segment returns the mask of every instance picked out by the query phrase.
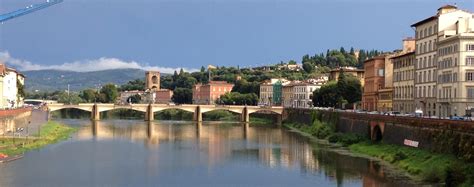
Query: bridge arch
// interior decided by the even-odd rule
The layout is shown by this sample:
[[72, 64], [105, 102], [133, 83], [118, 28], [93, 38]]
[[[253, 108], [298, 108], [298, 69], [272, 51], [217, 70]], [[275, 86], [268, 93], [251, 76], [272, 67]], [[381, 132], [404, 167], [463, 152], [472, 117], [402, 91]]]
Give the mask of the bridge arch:
[[384, 127], [384, 123], [372, 123], [371, 121], [371, 131], [370, 136], [372, 141], [376, 142], [380, 142], [383, 138]]

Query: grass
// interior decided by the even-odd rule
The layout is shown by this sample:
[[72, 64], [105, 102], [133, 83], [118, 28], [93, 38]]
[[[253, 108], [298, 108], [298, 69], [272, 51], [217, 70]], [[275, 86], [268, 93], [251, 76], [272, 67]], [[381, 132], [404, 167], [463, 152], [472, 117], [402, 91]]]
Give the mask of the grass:
[[287, 122], [283, 125], [291, 129], [295, 129], [304, 135], [309, 135], [321, 139], [325, 139], [332, 143], [336, 143], [349, 148], [351, 152], [357, 153], [374, 157], [384, 160], [405, 171], [419, 180], [435, 183], [444, 183], [448, 186], [473, 186], [474, 182], [474, 163], [469, 163], [460, 159], [453, 155], [447, 154], [436, 154], [429, 151], [410, 147], [380, 143], [373, 143], [365, 137], [355, 134], [334, 132], [329, 124], [315, 120], [310, 125], [306, 124]]
[[467, 163], [457, 158], [453, 155], [443, 154], [436, 154], [428, 151], [415, 148], [379, 143], [372, 143], [368, 141], [362, 142], [350, 145], [349, 148], [352, 152], [363, 154], [382, 159], [406, 171], [410, 174], [421, 180], [428, 182], [443, 183], [445, 182], [447, 186], [472, 186], [474, 183], [474, 163]]
[[0, 153], [2, 153], [11, 156], [20, 154], [33, 149], [38, 149], [47, 145], [55, 143], [68, 138], [70, 134], [76, 131], [76, 128], [69, 127], [59, 123], [50, 121], [41, 127], [40, 134], [41, 135], [39, 139], [32, 139], [26, 140], [26, 138], [18, 138], [12, 139], [14, 138], [3, 139], [0, 141], [2, 146]]

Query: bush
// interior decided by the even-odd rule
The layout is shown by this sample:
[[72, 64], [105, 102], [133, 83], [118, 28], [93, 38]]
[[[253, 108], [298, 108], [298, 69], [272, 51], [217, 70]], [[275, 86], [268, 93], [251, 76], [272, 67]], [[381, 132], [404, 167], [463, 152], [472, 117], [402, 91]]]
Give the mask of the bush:
[[441, 182], [444, 177], [443, 174], [442, 170], [438, 167], [436, 166], [432, 166], [428, 168], [421, 174], [423, 180], [427, 182], [437, 183]]
[[400, 151], [399, 151], [396, 153], [395, 154], [393, 158], [393, 162], [397, 162], [405, 159], [408, 157], [404, 152]]
[[336, 143], [336, 142], [341, 144], [344, 146], [348, 146], [353, 144], [358, 143], [364, 140], [365, 139], [361, 136], [357, 134], [353, 134], [351, 133], [347, 134], [339, 133], [335, 133], [328, 137], [328, 141], [332, 143]]

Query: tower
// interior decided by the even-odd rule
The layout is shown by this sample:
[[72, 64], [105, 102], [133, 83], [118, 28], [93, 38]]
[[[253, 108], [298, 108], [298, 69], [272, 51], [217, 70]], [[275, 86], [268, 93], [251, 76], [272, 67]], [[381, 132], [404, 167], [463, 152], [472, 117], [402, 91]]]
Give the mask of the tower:
[[159, 90], [160, 88], [160, 72], [156, 71], [147, 71], [145, 74], [145, 85], [146, 89], [150, 89]]

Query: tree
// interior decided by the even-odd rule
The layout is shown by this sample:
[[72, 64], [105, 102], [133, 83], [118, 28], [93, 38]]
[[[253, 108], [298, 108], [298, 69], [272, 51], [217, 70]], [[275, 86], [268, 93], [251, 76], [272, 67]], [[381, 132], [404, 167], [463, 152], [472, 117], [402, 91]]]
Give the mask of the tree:
[[331, 81], [324, 85], [319, 89], [315, 90], [313, 93], [313, 104], [314, 106], [325, 107], [335, 107], [337, 104], [339, 96], [337, 89], [337, 84], [335, 81]]
[[206, 71], [204, 66], [201, 66], [200, 72], [203, 73]]
[[303, 68], [306, 73], [312, 73], [315, 69], [315, 67], [313, 63], [306, 61], [307, 62], [303, 62]]
[[93, 89], [88, 89], [81, 91], [79, 95], [83, 101], [89, 103], [96, 102], [97, 96], [98, 98], [98, 93]]
[[105, 103], [114, 103], [119, 94], [118, 93], [117, 87], [113, 84], [105, 84], [100, 91], [101, 97], [101, 101]]
[[258, 97], [257, 95], [253, 93], [243, 94], [236, 92], [230, 92], [225, 94], [220, 97], [220, 102], [221, 102], [227, 105], [256, 105], [258, 102]]
[[290, 65], [296, 65], [298, 63], [296, 61], [292, 60], [291, 60], [287, 63]]
[[130, 81], [125, 84], [120, 86], [120, 91], [124, 91], [137, 90], [144, 91], [145, 89], [145, 81], [142, 79], [136, 79], [131, 81]]
[[68, 93], [66, 92], [62, 92], [59, 94], [58, 101], [59, 103], [74, 104], [82, 103], [83, 101], [79, 96], [77, 93], [72, 92]]
[[173, 93], [172, 100], [174, 103], [181, 104], [191, 104], [192, 102], [192, 90], [188, 88], [176, 88]]
[[21, 98], [25, 98], [26, 94], [24, 87], [24, 84], [21, 83], [20, 80], [17, 79], [16, 83], [17, 85], [17, 106], [19, 102], [20, 102]]

